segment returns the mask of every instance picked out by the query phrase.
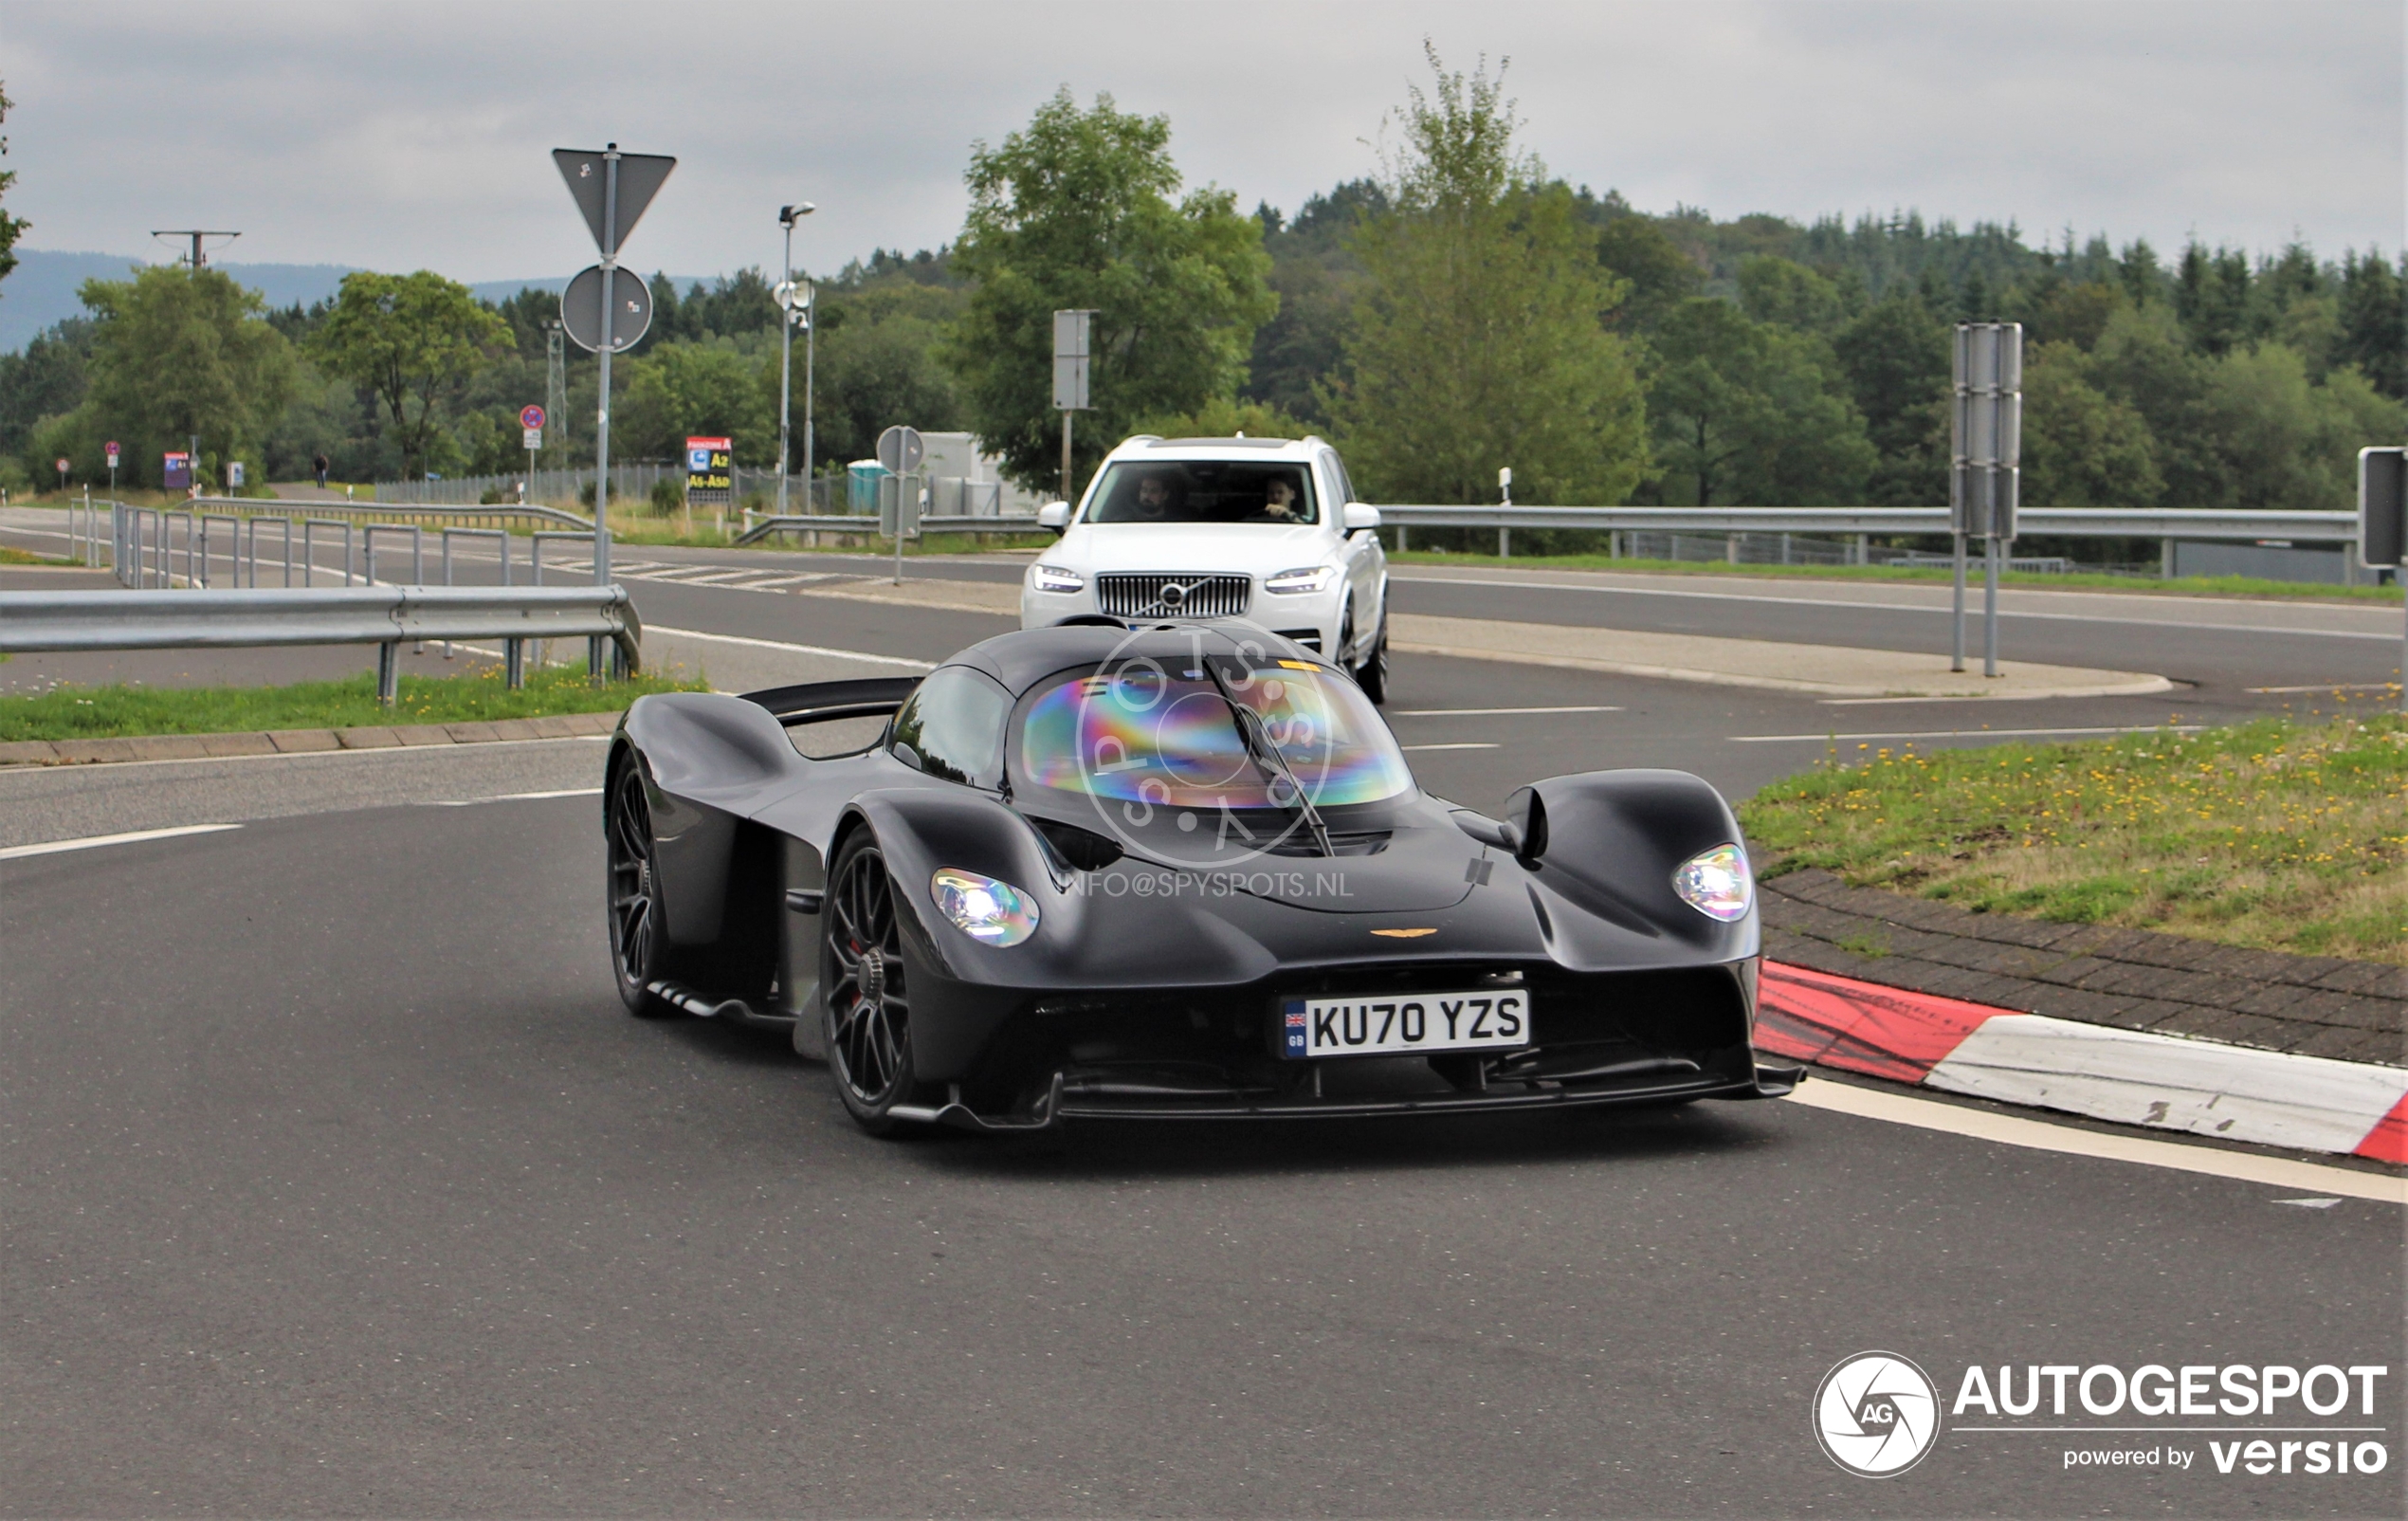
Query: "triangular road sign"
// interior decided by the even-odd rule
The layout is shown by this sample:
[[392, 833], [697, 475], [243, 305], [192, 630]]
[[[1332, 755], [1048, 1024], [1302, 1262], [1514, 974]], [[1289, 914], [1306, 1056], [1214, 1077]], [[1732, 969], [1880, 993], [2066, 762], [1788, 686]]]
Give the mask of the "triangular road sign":
[[600, 251], [607, 256], [614, 256], [676, 164], [674, 156], [621, 154], [619, 162], [615, 228], [606, 231], [604, 221], [607, 164], [603, 152], [560, 149], [553, 155]]

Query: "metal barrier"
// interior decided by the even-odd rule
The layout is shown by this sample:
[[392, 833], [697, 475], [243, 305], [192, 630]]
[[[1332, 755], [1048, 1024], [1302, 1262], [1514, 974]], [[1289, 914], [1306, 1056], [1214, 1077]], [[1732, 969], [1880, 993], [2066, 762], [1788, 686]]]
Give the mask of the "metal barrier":
[[530, 639], [587, 637], [612, 641], [625, 670], [640, 669], [641, 624], [625, 587], [606, 586], [481, 588], [370, 586], [309, 590], [131, 591], [0, 592], [0, 653], [356, 644], [378, 645], [378, 699], [392, 706], [397, 694], [397, 649], [402, 642], [502, 638], [513, 675], [520, 669], [519, 646]]
[[593, 521], [564, 510], [537, 504], [441, 504], [400, 502], [286, 501], [278, 499], [202, 497], [192, 500], [192, 506], [235, 511], [244, 516], [278, 516], [298, 508], [330, 519], [392, 521], [413, 519], [489, 526], [543, 524], [591, 530]]
[[[1516, 507], [1406, 504], [1379, 507], [1386, 525], [1608, 530], [1947, 535], [1952, 529], [1946, 507]], [[2017, 512], [2017, 533], [2030, 536], [2215, 539], [2281, 538], [2355, 541], [2357, 516], [2351, 512], [2022, 507]]]
[[[755, 516], [751, 526], [734, 541], [738, 544], [751, 544], [778, 532], [809, 531], [849, 533], [880, 537], [880, 521], [877, 517], [824, 515]], [[1034, 516], [922, 516], [918, 522], [921, 533], [1025, 533], [1041, 531]]]

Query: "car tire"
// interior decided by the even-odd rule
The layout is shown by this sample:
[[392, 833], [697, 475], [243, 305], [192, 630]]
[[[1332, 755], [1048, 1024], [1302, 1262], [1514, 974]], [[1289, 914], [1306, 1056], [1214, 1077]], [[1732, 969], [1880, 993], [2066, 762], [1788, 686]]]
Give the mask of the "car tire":
[[1390, 669], [1387, 620], [1384, 612], [1372, 648], [1361, 666], [1354, 669], [1354, 675], [1359, 687], [1372, 704], [1382, 706], [1387, 699]]
[[629, 755], [613, 769], [606, 795], [606, 905], [614, 982], [623, 1002], [633, 1015], [649, 1018], [671, 1017], [683, 1011], [650, 992], [650, 984], [664, 977], [669, 957], [648, 796], [641, 763]]
[[894, 1136], [913, 1127], [892, 1116], [895, 1107], [909, 1102], [919, 1089], [911, 1057], [907, 973], [903, 948], [900, 895], [874, 837], [866, 829], [848, 838], [837, 853], [820, 913], [820, 1012], [828, 1070], [841, 1102], [858, 1126], [874, 1136]]

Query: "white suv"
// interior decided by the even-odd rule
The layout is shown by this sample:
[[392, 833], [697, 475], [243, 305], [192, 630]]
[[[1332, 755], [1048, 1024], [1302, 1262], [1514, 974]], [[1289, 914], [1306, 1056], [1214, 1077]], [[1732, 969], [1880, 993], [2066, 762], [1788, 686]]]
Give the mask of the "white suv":
[[1234, 438], [1168, 440], [1141, 434], [1109, 453], [1076, 510], [1058, 501], [1040, 509], [1039, 523], [1065, 531], [1059, 543], [1041, 554], [1025, 577], [1020, 609], [1025, 629], [1101, 616], [1133, 624], [1151, 619], [1243, 618], [1324, 655], [1348, 669], [1373, 702], [1384, 702], [1387, 680], [1386, 561], [1377, 536], [1378, 510], [1357, 502], [1340, 457], [1325, 441]]

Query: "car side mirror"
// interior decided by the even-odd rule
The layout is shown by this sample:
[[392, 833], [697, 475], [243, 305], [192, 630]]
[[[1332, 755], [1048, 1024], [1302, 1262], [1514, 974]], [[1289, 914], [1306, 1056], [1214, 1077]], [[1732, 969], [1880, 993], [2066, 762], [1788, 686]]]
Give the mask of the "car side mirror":
[[1545, 852], [1548, 843], [1548, 826], [1543, 800], [1534, 789], [1523, 786], [1509, 797], [1505, 811], [1507, 824], [1520, 837], [1514, 854], [1526, 864], [1537, 861]]
[[1069, 504], [1062, 500], [1044, 504], [1037, 511], [1036, 522], [1039, 527], [1061, 533], [1066, 529], [1070, 510]]
[[1382, 525], [1381, 512], [1377, 507], [1359, 503], [1348, 503], [1342, 508], [1342, 523], [1345, 536], [1351, 537], [1359, 533], [1377, 530]]

